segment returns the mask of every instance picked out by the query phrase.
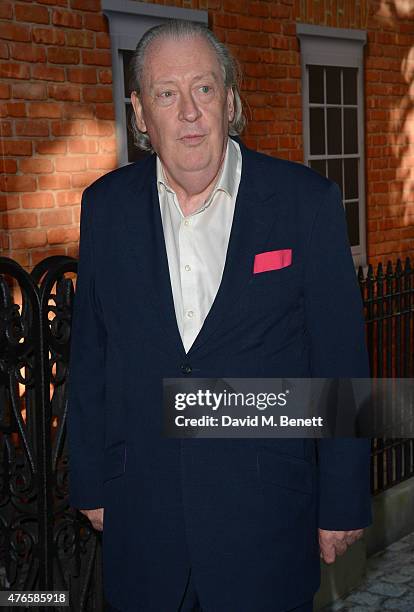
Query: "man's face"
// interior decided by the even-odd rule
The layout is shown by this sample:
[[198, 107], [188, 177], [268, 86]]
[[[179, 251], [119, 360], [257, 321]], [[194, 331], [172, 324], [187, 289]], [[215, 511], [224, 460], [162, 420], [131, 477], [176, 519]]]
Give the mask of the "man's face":
[[131, 97], [135, 112], [138, 128], [149, 135], [153, 149], [157, 153], [169, 175], [178, 180], [184, 176], [187, 178], [214, 175], [218, 170], [224, 154], [228, 131], [228, 124], [234, 116], [233, 92], [224, 87], [223, 74], [215, 53], [208, 42], [199, 36], [177, 40], [167, 38], [154, 41], [148, 49], [145, 60], [144, 81], [140, 99], [133, 93]]

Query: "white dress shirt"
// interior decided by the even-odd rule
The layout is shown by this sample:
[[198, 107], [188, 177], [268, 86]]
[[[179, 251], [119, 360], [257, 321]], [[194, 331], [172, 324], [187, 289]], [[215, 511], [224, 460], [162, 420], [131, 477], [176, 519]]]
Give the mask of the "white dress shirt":
[[236, 200], [240, 181], [242, 160], [239, 144], [229, 138], [221, 172], [212, 193], [200, 208], [188, 216], [184, 216], [175, 193], [166, 181], [161, 162], [157, 156], [157, 186], [175, 310], [178, 327], [185, 350], [188, 352], [199, 332], [212, 305], [220, 285], [224, 267]]

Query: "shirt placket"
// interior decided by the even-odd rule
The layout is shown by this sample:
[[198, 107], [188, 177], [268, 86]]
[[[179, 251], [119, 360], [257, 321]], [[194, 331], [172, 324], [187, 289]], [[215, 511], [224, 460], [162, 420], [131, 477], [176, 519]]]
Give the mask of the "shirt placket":
[[193, 245], [196, 220], [194, 215], [188, 217], [182, 218], [179, 231], [179, 264], [181, 283], [183, 310], [183, 325], [184, 337], [183, 342], [187, 352], [194, 341], [200, 329], [200, 309], [197, 300], [197, 263], [195, 258]]

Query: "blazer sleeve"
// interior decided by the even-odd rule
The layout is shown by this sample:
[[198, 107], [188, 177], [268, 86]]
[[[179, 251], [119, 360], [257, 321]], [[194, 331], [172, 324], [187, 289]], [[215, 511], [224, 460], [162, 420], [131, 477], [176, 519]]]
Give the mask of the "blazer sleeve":
[[106, 333], [99, 306], [95, 298], [94, 285], [95, 266], [93, 252], [92, 229], [90, 219], [90, 205], [88, 199], [88, 189], [82, 196], [78, 272], [72, 314], [69, 369], [68, 380], [68, 400], [67, 423], [69, 458], [69, 501], [72, 506], [82, 509], [90, 509], [103, 507], [104, 402], [105, 386], [104, 377]]
[[[305, 278], [305, 299], [306, 323], [311, 359], [311, 377], [366, 378], [370, 376], [366, 345], [362, 303], [347, 234], [346, 220], [339, 187], [331, 182], [315, 217], [308, 247]], [[364, 527], [372, 523], [370, 483], [370, 438], [327, 438], [318, 440], [319, 527], [328, 530], [350, 530]]]

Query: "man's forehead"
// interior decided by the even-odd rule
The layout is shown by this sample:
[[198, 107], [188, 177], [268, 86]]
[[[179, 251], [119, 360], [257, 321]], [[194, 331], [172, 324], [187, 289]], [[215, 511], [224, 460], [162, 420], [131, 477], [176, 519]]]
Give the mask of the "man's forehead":
[[156, 68], [158, 72], [168, 72], [173, 68], [177, 68], [181, 67], [189, 70], [194, 69], [194, 72], [203, 73], [209, 72], [220, 75], [220, 67], [217, 55], [211, 45], [204, 37], [198, 35], [191, 37], [178, 38], [168, 37], [162, 37], [153, 41], [148, 48], [144, 60], [145, 67], [149, 70]]
[[148, 52], [154, 49], [160, 49], [172, 46], [176, 46], [178, 48], [190, 47], [207, 49], [214, 53], [211, 43], [204, 36], [200, 34], [177, 36], [167, 34], [163, 34], [152, 41], [148, 47]]

